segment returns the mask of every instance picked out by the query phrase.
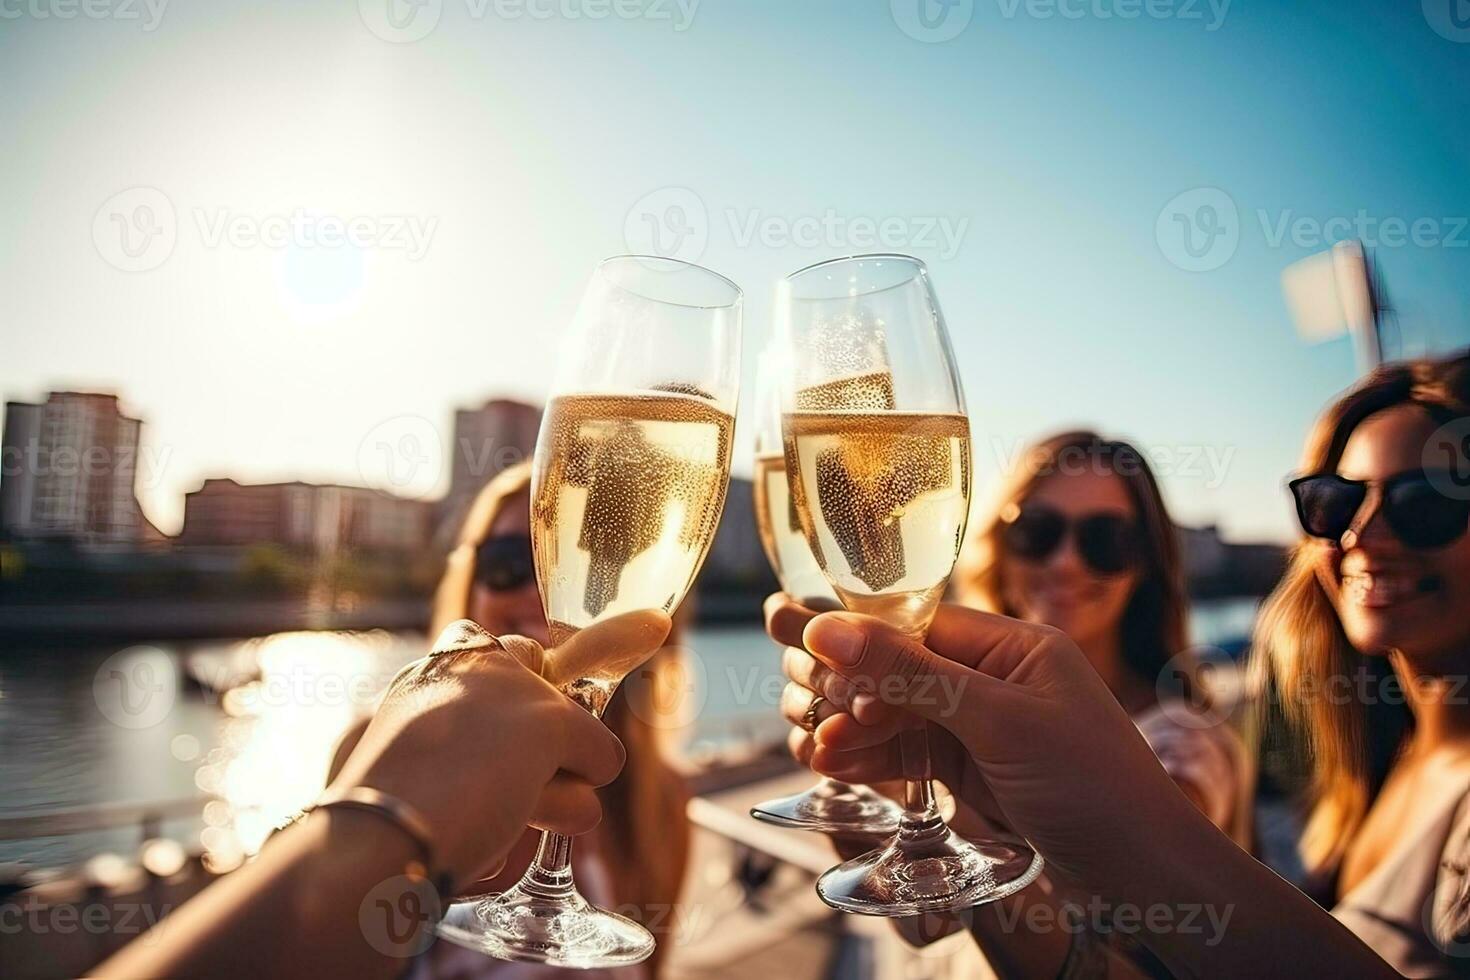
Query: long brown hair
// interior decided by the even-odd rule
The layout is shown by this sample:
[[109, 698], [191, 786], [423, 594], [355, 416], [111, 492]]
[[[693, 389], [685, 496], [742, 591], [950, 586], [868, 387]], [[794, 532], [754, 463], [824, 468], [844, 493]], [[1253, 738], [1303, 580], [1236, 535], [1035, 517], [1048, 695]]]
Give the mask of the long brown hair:
[[1066, 471], [1071, 457], [1079, 457], [1122, 480], [1133, 504], [1141, 533], [1139, 580], [1122, 617], [1120, 642], [1125, 664], [1139, 679], [1183, 689], [1189, 673], [1164, 675], [1169, 661], [1187, 649], [1187, 607], [1178, 541], [1156, 480], [1143, 455], [1127, 442], [1105, 439], [1093, 431], [1071, 431], [1054, 435], [1029, 448], [1013, 465], [1004, 480], [997, 507], [961, 557], [954, 579], [963, 601], [971, 601], [991, 611], [1016, 616], [1004, 599], [1003, 580], [1006, 556], [1003, 538], [1005, 516], [1026, 501], [1040, 482], [1051, 474]]
[[[641, 682], [621, 685], [605, 712], [604, 721], [627, 748], [627, 761], [619, 779], [598, 790], [604, 817], [598, 831], [609, 844], [600, 851], [609, 873], [618, 911], [639, 920], [658, 935], [679, 925], [675, 911], [687, 861], [690, 831], [685, 812], [689, 795], [683, 778], [672, 762], [668, 731], [648, 722], [661, 716], [653, 702], [660, 694], [684, 683], [676, 631], [640, 674]], [[522, 463], [504, 470], [481, 491], [469, 511], [434, 598], [433, 633], [457, 619], [470, 617], [477, 549], [507, 506], [529, 506], [531, 464]]]
[[[1322, 696], [1338, 678], [1362, 678], [1375, 686], [1396, 683], [1386, 657], [1366, 657], [1350, 643], [1315, 570], [1329, 543], [1304, 537], [1295, 547], [1284, 578], [1264, 604], [1254, 633], [1254, 690], [1279, 699], [1286, 718], [1305, 736], [1311, 759], [1313, 805], [1301, 843], [1302, 858], [1310, 871], [1323, 872], [1338, 860], [1359, 827], [1387, 775], [1413, 719], [1401, 697], [1350, 698]], [[1300, 468], [1304, 474], [1335, 472], [1352, 431], [1370, 416], [1399, 405], [1417, 405], [1439, 423], [1470, 417], [1470, 354], [1470, 350], [1442, 359], [1424, 359], [1381, 366], [1333, 403], [1318, 420], [1307, 441]]]

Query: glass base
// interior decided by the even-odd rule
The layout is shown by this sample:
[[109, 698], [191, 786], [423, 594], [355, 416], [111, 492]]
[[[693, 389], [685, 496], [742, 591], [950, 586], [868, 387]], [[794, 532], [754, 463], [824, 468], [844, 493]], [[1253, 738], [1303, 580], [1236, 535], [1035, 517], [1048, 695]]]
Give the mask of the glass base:
[[971, 842], [955, 834], [940, 822], [934, 831], [914, 838], [902, 834], [885, 848], [875, 850], [831, 869], [820, 877], [815, 887], [822, 900], [837, 910], [861, 914], [897, 917], [929, 912], [957, 911], [1010, 896], [1036, 879], [1043, 867], [1042, 857], [1021, 840]]
[[440, 937], [501, 960], [540, 963], [562, 968], [583, 969], [608, 968], [635, 964], [646, 960], [655, 950], [654, 938], [645, 928], [629, 919], [594, 907], [575, 892], [554, 898], [534, 895], [519, 886], [477, 902], [463, 902], [452, 905], [438, 927]]
[[853, 785], [830, 779], [824, 779], [803, 793], [762, 802], [752, 807], [750, 813], [753, 818], [772, 824], [799, 829], [835, 833], [893, 834], [897, 830], [903, 810], [897, 803], [865, 786]]

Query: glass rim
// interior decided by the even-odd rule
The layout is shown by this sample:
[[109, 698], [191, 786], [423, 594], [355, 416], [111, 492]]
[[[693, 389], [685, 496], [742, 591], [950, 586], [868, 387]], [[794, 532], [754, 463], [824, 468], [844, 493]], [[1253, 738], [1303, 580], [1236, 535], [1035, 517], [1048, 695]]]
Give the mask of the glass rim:
[[[629, 253], [606, 256], [596, 265], [595, 272], [611, 285], [624, 292], [648, 301], [686, 309], [703, 310], [723, 310], [735, 308], [743, 302], [743, 289], [731, 279], [711, 269], [692, 262], [665, 256]], [[650, 295], [604, 274], [604, 269], [615, 263], [621, 264], [630, 261], [635, 262], [647, 268], [656, 263], [663, 263], [682, 269], [702, 273], [725, 285], [734, 293], [729, 302], [709, 304], [687, 303]]]
[[928, 269], [926, 263], [917, 257], [903, 253], [889, 252], [861, 253], [829, 258], [800, 268], [783, 277], [779, 284], [789, 292], [796, 282], [809, 274], [831, 266], [870, 260], [887, 260], [909, 264], [913, 269], [913, 274], [897, 282], [856, 292], [847, 291], [824, 297], [793, 297], [804, 302], [818, 302], [872, 295], [901, 287], [918, 278], [928, 278]]

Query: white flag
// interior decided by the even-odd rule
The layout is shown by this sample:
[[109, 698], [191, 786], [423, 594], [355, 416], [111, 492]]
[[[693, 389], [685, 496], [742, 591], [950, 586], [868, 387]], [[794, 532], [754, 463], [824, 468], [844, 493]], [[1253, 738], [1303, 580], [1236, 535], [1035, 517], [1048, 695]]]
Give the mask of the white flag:
[[1367, 260], [1361, 244], [1355, 241], [1344, 241], [1325, 252], [1314, 255], [1288, 266], [1282, 273], [1282, 286], [1285, 299], [1299, 335], [1309, 342], [1326, 341], [1350, 331], [1354, 333], [1372, 329], [1375, 314]]

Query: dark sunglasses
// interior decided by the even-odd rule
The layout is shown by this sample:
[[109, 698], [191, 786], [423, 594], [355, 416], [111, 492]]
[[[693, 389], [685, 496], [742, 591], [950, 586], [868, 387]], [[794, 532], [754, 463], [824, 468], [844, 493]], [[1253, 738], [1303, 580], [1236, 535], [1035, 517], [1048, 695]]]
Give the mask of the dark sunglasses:
[[1465, 533], [1470, 523], [1470, 500], [1459, 500], [1445, 494], [1435, 485], [1440, 475], [1422, 471], [1408, 471], [1380, 481], [1349, 480], [1335, 474], [1316, 474], [1293, 479], [1289, 483], [1302, 529], [1308, 535], [1336, 542], [1352, 527], [1372, 488], [1376, 486], [1380, 494], [1380, 512], [1392, 533], [1406, 546], [1415, 549], [1432, 549], [1448, 545]]
[[532, 545], [528, 536], [513, 534], [488, 538], [479, 545], [476, 552], [474, 580], [490, 590], [499, 592], [516, 590], [534, 579], [535, 572]]
[[1102, 512], [1071, 518], [1052, 508], [1043, 505], [1031, 504], [1020, 507], [1004, 524], [1002, 541], [1009, 552], [1024, 559], [1039, 562], [1047, 560], [1061, 547], [1069, 532], [1074, 536], [1077, 550], [1087, 566], [1099, 575], [1115, 575], [1128, 570], [1138, 560], [1140, 535], [1136, 522], [1130, 518], [1114, 513]]

